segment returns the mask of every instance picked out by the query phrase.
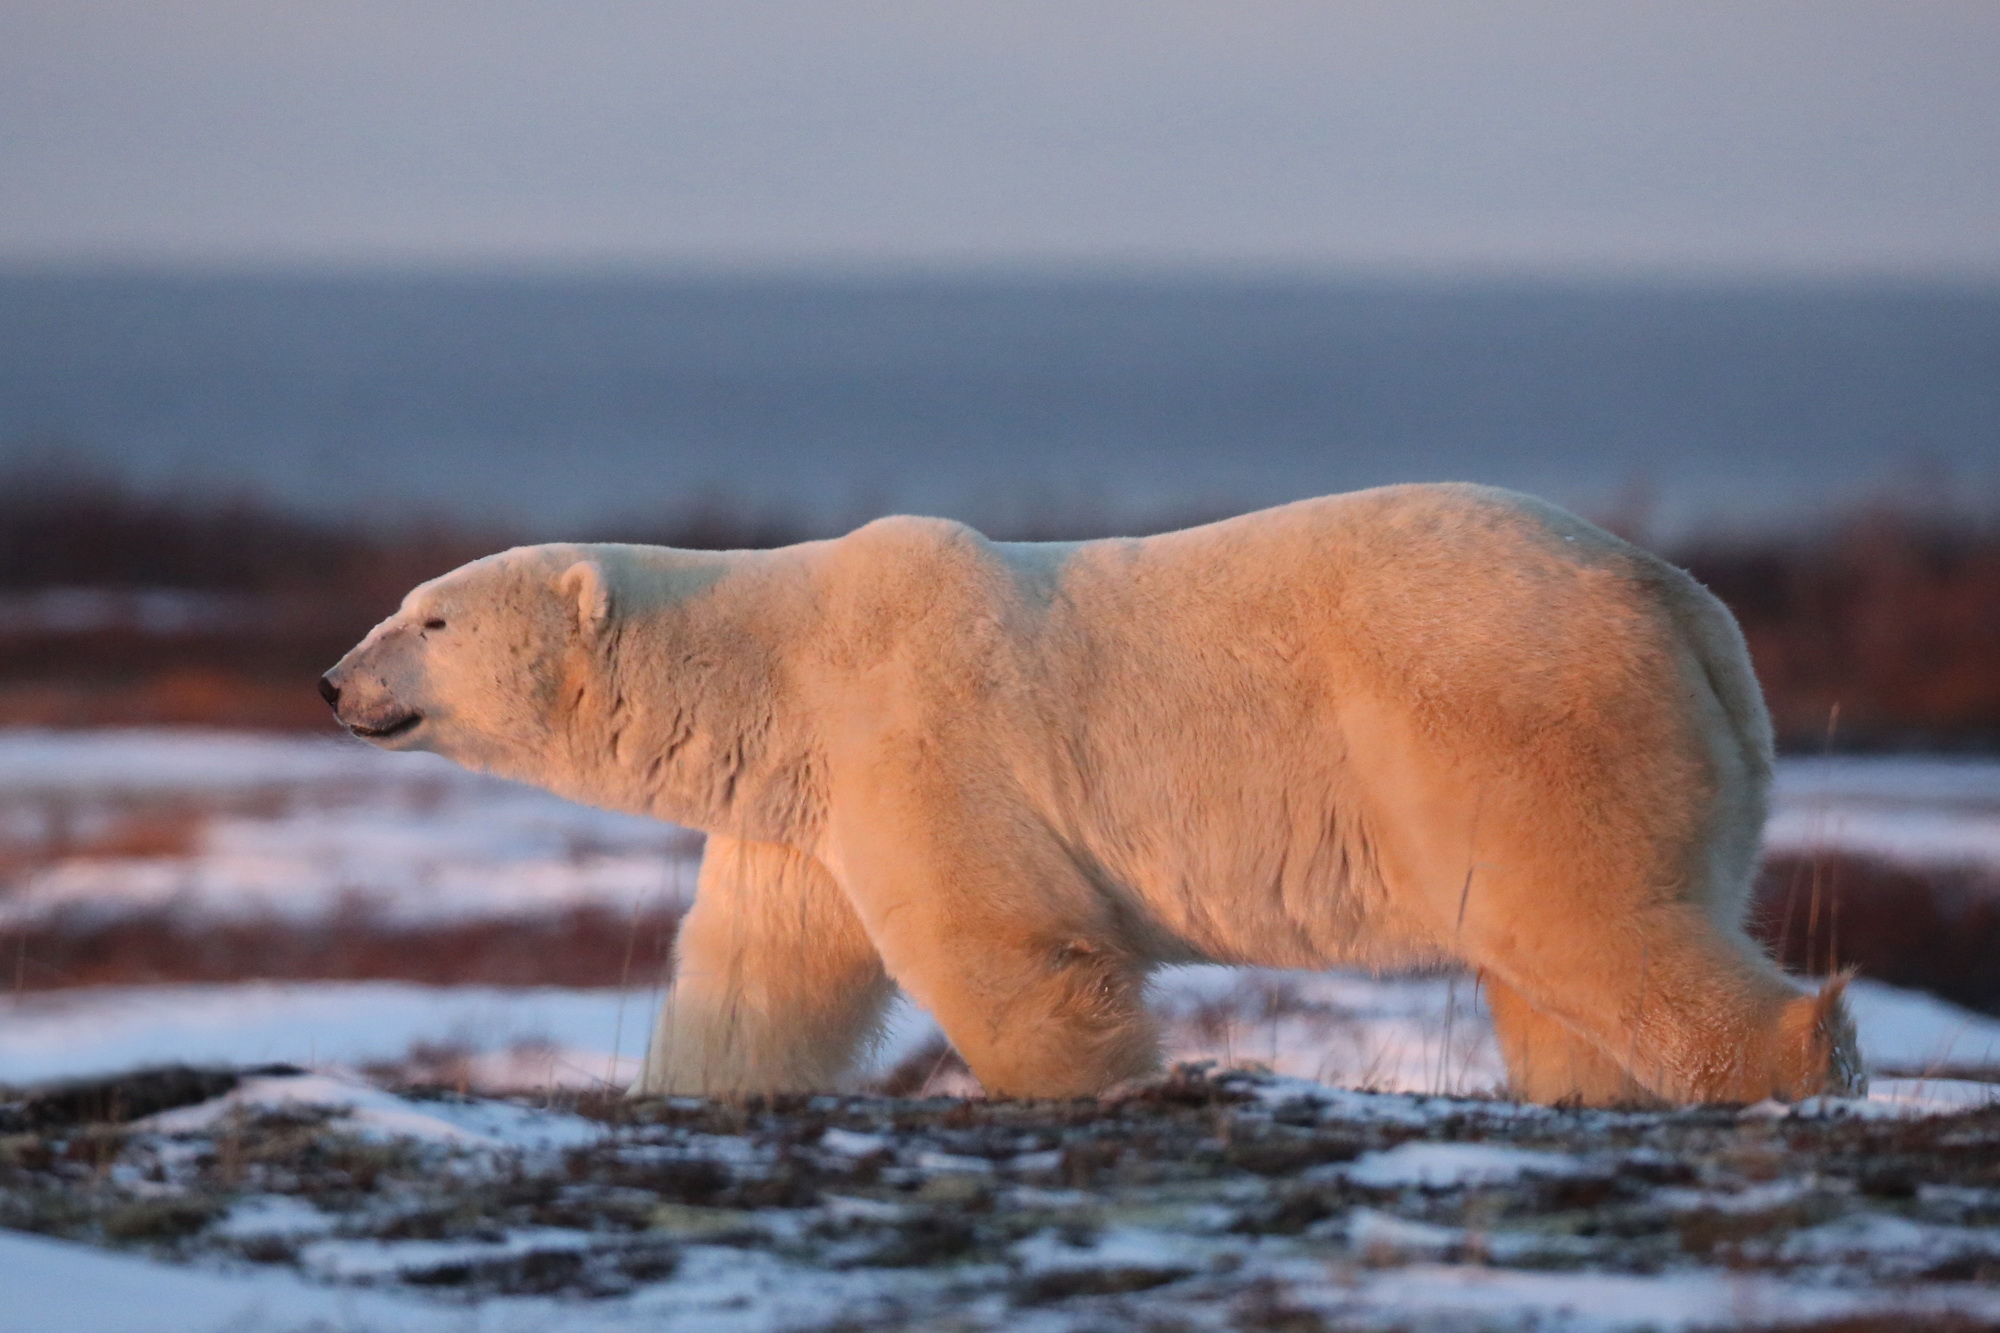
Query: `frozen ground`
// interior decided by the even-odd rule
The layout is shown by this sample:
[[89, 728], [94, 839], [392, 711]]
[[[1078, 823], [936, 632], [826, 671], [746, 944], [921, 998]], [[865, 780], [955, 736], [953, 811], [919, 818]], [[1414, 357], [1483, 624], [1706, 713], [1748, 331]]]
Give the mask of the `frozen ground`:
[[612, 1333], [616, 1330], [952, 1329], [1397, 1330], [1974, 1329], [2000, 1322], [2000, 1112], [1839, 1103], [1666, 1113], [1566, 1112], [1481, 1100], [1348, 1091], [1263, 1074], [1183, 1075], [1099, 1104], [820, 1097], [744, 1104], [582, 1098], [545, 1106], [418, 1091], [399, 1095], [329, 1075], [260, 1071], [139, 1077], [0, 1107], [0, 1332], [254, 1333], [312, 1329]]
[[[348, 740], [184, 731], [53, 732], [0, 730], [0, 930], [46, 921], [169, 911], [188, 919], [313, 921], [362, 912], [392, 924], [547, 914], [587, 904], [622, 913], [679, 907], [691, 892], [698, 837], [653, 821], [589, 810], [533, 790], [471, 775], [427, 754], [389, 755]], [[1850, 853], [1905, 862], [2000, 867], [2000, 761], [1901, 757], [1783, 760], [1768, 841], [1774, 851]]]

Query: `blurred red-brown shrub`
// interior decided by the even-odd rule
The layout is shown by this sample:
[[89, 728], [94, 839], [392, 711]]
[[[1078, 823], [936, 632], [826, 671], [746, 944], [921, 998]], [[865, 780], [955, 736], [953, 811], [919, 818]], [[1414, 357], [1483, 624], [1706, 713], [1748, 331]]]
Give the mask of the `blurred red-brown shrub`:
[[1673, 554], [1732, 608], [1743, 627], [1780, 736], [1794, 745], [1810, 745], [1825, 733], [1838, 707], [1838, 741], [1929, 747], [2000, 745], [2000, 524], [1964, 520], [1948, 521], [1879, 508], [1797, 538], [1705, 543]]
[[678, 918], [676, 911], [652, 911], [635, 916], [582, 905], [562, 913], [530, 918], [476, 918], [421, 925], [389, 922], [358, 913], [331, 920], [291, 921], [276, 917], [221, 921], [160, 911], [134, 913], [106, 919], [79, 913], [53, 915], [29, 927], [0, 930], [0, 991], [58, 990], [85, 986], [285, 980], [399, 980], [435, 985], [640, 987], [658, 984], [666, 974]]
[[1851, 966], [1870, 979], [1923, 990], [1972, 1009], [2000, 1013], [2000, 873], [1990, 866], [1941, 864], [1909, 865], [1859, 855], [1826, 853], [1815, 856], [1778, 855], [1765, 861], [1757, 885], [1752, 931], [1789, 972], [1822, 976]]

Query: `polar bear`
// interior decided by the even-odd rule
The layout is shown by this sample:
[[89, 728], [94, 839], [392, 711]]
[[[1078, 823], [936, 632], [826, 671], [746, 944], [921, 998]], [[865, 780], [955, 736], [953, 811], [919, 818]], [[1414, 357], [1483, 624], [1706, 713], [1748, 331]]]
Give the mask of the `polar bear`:
[[320, 683], [345, 726], [383, 748], [426, 750], [587, 803], [688, 824], [709, 834], [697, 895], [676, 945], [677, 967], [636, 1092], [710, 1094], [834, 1088], [867, 1044], [897, 984], [930, 1010], [990, 1094], [1063, 1097], [1094, 1094], [1155, 1067], [1157, 1042], [1143, 1002], [1149, 969], [1176, 962], [1387, 969], [1458, 961], [1481, 974], [1515, 1094], [1544, 1102], [1749, 1101], [1858, 1088], [1853, 1028], [1836, 985], [1804, 995], [1765, 959], [1742, 930], [1771, 775], [1772, 735], [1739, 632], [1724, 607], [1682, 571], [1549, 504], [1494, 488], [1438, 483], [1317, 498], [1157, 537], [1072, 543], [997, 544], [956, 521], [887, 517], [840, 538], [765, 551], [704, 552], [626, 545], [540, 545], [489, 556], [417, 588]]

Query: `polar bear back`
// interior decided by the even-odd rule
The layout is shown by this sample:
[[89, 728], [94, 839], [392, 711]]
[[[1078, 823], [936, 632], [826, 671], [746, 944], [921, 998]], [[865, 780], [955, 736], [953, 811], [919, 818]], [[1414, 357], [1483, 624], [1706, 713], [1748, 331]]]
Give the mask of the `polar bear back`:
[[[955, 523], [889, 519], [833, 544], [867, 574], [855, 635], [895, 642], [912, 668], [904, 683], [940, 743], [985, 754], [1130, 910], [1154, 953], [1285, 966], [1407, 962], [1437, 955], [1438, 920], [1480, 857], [1531, 836], [1556, 801], [1599, 807], [1620, 855], [1656, 856], [1650, 879], [1738, 899], [1748, 889], [1742, 874], [1698, 875], [1670, 862], [1689, 844], [1711, 845], [1732, 868], [1753, 850], [1769, 771], [1770, 734], [1739, 637], [1725, 610], [1682, 572], [1551, 505], [1489, 487], [1426, 484], [1309, 500], [1159, 537], [1060, 544], [993, 544]], [[1729, 828], [1690, 828], [1718, 805], [1684, 793], [1728, 795]]]

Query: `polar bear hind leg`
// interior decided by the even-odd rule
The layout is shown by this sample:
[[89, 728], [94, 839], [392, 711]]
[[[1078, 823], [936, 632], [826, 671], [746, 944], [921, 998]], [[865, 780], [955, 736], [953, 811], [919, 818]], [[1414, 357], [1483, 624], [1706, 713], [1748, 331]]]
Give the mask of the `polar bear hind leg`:
[[1620, 1102], [1631, 1097], [1614, 1064], [1643, 1090], [1665, 1101], [1738, 1103], [1851, 1091], [1858, 1086], [1851, 1030], [1837, 993], [1807, 996], [1770, 963], [1741, 929], [1756, 843], [1735, 825], [1751, 825], [1762, 809], [1671, 769], [1523, 749], [1504, 770], [1466, 776], [1449, 761], [1406, 763], [1397, 795], [1422, 817], [1377, 821], [1372, 845], [1386, 876], [1403, 886], [1402, 900], [1426, 907], [1434, 947], [1480, 970], [1491, 986], [1497, 1031], [1515, 1090], [1538, 1101]]
[[[1514, 1091], [1533, 1101], [1603, 1105], [1646, 1102], [1746, 1102], [1816, 1090], [1811, 1072], [1789, 1055], [1779, 1034], [1787, 1006], [1802, 997], [1740, 930], [1755, 841], [1734, 836], [1735, 802], [1716, 809], [1666, 799], [1646, 800], [1642, 791], [1599, 774], [1600, 781], [1562, 784], [1595, 799], [1541, 800], [1531, 817], [1520, 812], [1487, 835], [1494, 843], [1472, 885], [1463, 941], [1488, 979], [1489, 1004]], [[1530, 789], [1517, 794], [1517, 813], [1537, 798]], [[1663, 783], [1673, 793], [1695, 784]]]
[[1859, 1090], [1852, 1030], [1835, 984], [1820, 995], [1803, 994], [1737, 933], [1716, 925], [1697, 904], [1661, 904], [1623, 923], [1584, 921], [1566, 940], [1558, 930], [1475, 959], [1487, 972], [1496, 1028], [1515, 1089], [1534, 1100], [1612, 1104], [1637, 1100], [1632, 1086], [1671, 1102], [1743, 1103]]
[[1605, 662], [1542, 697], [1559, 701], [1547, 717], [1505, 695], [1428, 723], [1387, 708], [1349, 708], [1345, 735], [1373, 778], [1372, 848], [1399, 901], [1423, 908], [1432, 946], [1480, 970], [1494, 985], [1494, 1018], [1516, 1090], [1537, 1100], [1619, 1102], [1631, 1096], [1612, 1064], [1650, 1095], [1671, 1102], [1739, 1103], [1854, 1091], [1861, 1085], [1849, 1022], [1837, 988], [1806, 996], [1765, 957], [1743, 931], [1769, 783], [1769, 742], [1740, 647], [1686, 643], [1664, 631], [1602, 646]]
[[[1449, 932], [1441, 942], [1490, 979], [1493, 1012], [1513, 1084], [1535, 1100], [1626, 1101], [1630, 1093], [1607, 1065], [1616, 1065], [1645, 1091], [1670, 1102], [1742, 1103], [1850, 1090], [1851, 1039], [1844, 1037], [1837, 992], [1826, 1001], [1804, 994], [1765, 957], [1741, 927], [1755, 843], [1732, 835], [1737, 803], [1700, 800], [1699, 784], [1667, 773], [1661, 797], [1613, 765], [1552, 781], [1546, 766], [1527, 783], [1491, 787], [1477, 838], [1469, 802], [1457, 825], [1466, 832], [1403, 855], [1404, 864], [1431, 884], [1465, 886], [1434, 906]], [[1447, 857], [1454, 840], [1475, 865], [1473, 874]]]
[[707, 842], [695, 904], [683, 921], [676, 943], [674, 975], [635, 1094], [717, 1095], [837, 1089], [875, 1033], [894, 990], [873, 947], [833, 877], [811, 856], [782, 846], [713, 835]]
[[1628, 1073], [1623, 1064], [1559, 1020], [1534, 1008], [1506, 983], [1488, 975], [1481, 980], [1498, 1043], [1508, 1071], [1509, 1093], [1518, 1100], [1556, 1105], [1609, 1106], [1658, 1104], [1658, 1099]]

